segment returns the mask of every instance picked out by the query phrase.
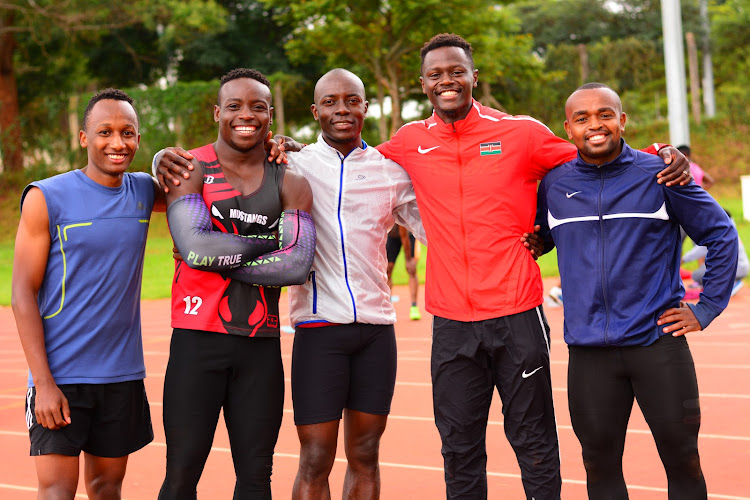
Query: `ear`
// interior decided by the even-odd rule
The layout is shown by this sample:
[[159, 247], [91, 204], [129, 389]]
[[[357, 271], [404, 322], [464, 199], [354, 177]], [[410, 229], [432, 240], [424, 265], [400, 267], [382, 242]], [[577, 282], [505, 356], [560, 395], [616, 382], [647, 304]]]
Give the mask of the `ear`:
[[369, 102], [365, 100], [364, 103], [364, 115], [366, 116], [369, 105]]
[[419, 77], [421, 87], [423, 94], [427, 94], [425, 87], [424, 80], [422, 76]]
[[274, 108], [271, 106], [269, 109], [269, 125], [270, 127], [273, 123], [273, 118]]
[[477, 88], [478, 82], [478, 69], [474, 69], [473, 72], [473, 88]]
[[319, 121], [319, 117], [317, 109], [317, 106], [314, 104], [312, 104], [310, 108], [314, 118], [317, 121]]
[[85, 131], [80, 129], [79, 134], [79, 142], [82, 148], [86, 148], [87, 146], [87, 136]]
[[219, 122], [219, 118], [220, 108], [218, 105], [214, 105], [214, 121], [218, 123]]
[[573, 138], [571, 133], [570, 126], [567, 120], [564, 123], [564, 127], [567, 134], [569, 140], [572, 140]]
[[625, 126], [627, 119], [626, 113], [622, 112], [620, 118], [620, 128], [621, 132], [624, 132], [625, 130]]
[[138, 150], [140, 145], [141, 138], [141, 134], [139, 133], [138, 132], [137, 137], [136, 148], [134, 149]]

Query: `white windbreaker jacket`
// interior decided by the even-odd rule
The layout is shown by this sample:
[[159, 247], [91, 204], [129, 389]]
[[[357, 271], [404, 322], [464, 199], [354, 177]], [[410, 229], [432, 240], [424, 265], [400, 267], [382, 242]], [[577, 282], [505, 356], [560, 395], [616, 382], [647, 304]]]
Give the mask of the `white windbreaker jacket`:
[[410, 178], [403, 168], [363, 142], [363, 147], [355, 149], [346, 157], [330, 146], [319, 136], [318, 141], [295, 153], [288, 153], [289, 168], [305, 176], [311, 185], [314, 198], [312, 212], [317, 234], [316, 252], [311, 271], [306, 284], [289, 287], [291, 323], [296, 326], [307, 323], [342, 323], [394, 324], [397, 319], [387, 283], [386, 236], [396, 221], [405, 227], [424, 243], [426, 239]]

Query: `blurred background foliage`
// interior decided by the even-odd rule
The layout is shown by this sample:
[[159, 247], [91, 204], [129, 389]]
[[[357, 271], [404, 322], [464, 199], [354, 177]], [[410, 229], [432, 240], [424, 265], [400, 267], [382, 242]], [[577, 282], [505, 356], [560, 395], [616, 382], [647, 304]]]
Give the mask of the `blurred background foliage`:
[[[215, 129], [211, 114], [220, 75], [235, 67], [253, 67], [267, 74], [274, 85], [277, 131], [313, 140], [317, 131], [309, 111], [315, 79], [337, 65], [354, 70], [366, 83], [372, 110], [364, 131], [365, 141], [376, 144], [386, 139], [407, 120], [427, 116], [431, 110], [419, 86], [419, 49], [425, 41], [438, 32], [457, 32], [473, 43], [480, 82], [474, 96], [480, 101], [513, 114], [528, 114], [546, 122], [558, 135], [562, 133], [563, 103], [571, 91], [585, 81], [603, 81], [621, 93], [632, 131], [663, 122], [667, 116], [660, 3], [654, 0], [366, 0], [342, 2], [323, 0], [135, 0], [117, 5], [99, 0], [0, 0], [0, 154], [5, 182], [81, 166], [86, 158], [76, 143], [81, 113], [90, 95], [107, 86], [123, 88], [135, 97], [142, 124], [142, 149], [133, 168], [146, 169], [152, 153], [165, 145], [195, 146], [215, 139]], [[750, 96], [750, 0], [710, 0], [709, 9], [718, 116], [695, 130], [708, 132], [722, 127], [747, 132]], [[694, 150], [710, 171], [715, 158], [720, 178], [737, 179], [748, 162], [746, 150], [737, 157]], [[694, 32], [701, 48], [705, 37], [699, 17], [699, 0], [682, 0], [683, 30]]]
[[[511, 113], [535, 116], [563, 137], [563, 106], [568, 95], [584, 81], [602, 81], [620, 92], [628, 117], [627, 140], [637, 148], [654, 141], [669, 142], [662, 39], [661, 8], [658, 0], [363, 0], [132, 0], [115, 4], [104, 0], [0, 0], [0, 213], [0, 279], [9, 277], [20, 187], [32, 180], [86, 165], [85, 153], [77, 143], [85, 103], [95, 92], [109, 86], [123, 88], [133, 96], [140, 116], [142, 141], [133, 169], [147, 170], [154, 152], [170, 144], [191, 148], [215, 140], [216, 129], [212, 116], [220, 76], [236, 67], [253, 67], [268, 75], [273, 87], [275, 112], [274, 129], [310, 143], [318, 132], [309, 110], [316, 79], [333, 67], [346, 67], [363, 77], [371, 106], [362, 136], [371, 145], [387, 140], [403, 122], [428, 116], [432, 111], [419, 86], [419, 48], [435, 33], [456, 32], [472, 42], [480, 82], [474, 94], [482, 103]], [[701, 58], [708, 40], [713, 60], [717, 115], [690, 124], [693, 158], [719, 181], [711, 192], [741, 220], [738, 177], [750, 172], [750, 28], [750, 0], [681, 0], [683, 31], [694, 33]], [[154, 217], [149, 241], [145, 297], [168, 295], [171, 242], [162, 217]], [[711, 36], [702, 28], [699, 3], [707, 3]], [[750, 240], [750, 223], [740, 222], [740, 233]], [[541, 264], [546, 275], [556, 273], [554, 262]], [[8, 301], [1, 287], [0, 304]]]

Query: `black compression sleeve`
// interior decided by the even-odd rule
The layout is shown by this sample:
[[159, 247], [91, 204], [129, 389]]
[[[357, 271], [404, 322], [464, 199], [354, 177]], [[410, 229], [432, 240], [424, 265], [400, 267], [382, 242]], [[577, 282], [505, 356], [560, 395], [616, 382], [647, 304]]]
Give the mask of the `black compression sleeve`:
[[279, 229], [279, 250], [261, 256], [239, 268], [226, 273], [227, 277], [255, 285], [266, 286], [284, 286], [304, 283], [310, 271], [315, 252], [316, 232], [313, 220], [309, 213], [298, 210], [287, 210], [282, 213]]
[[191, 268], [207, 271], [225, 271], [242, 265], [265, 253], [272, 252], [278, 248], [278, 242], [271, 233], [248, 237], [213, 231], [209, 213], [201, 194], [192, 193], [181, 197], [171, 203], [167, 210], [167, 215], [170, 231], [176, 246], [186, 264]]

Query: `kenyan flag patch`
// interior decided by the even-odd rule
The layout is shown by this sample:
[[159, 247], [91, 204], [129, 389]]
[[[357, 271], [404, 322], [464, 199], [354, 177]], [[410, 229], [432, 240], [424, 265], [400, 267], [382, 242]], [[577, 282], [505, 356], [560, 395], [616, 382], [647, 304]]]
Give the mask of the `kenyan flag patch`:
[[497, 142], [483, 143], [480, 144], [480, 155], [482, 156], [500, 154], [502, 153], [501, 142]]

